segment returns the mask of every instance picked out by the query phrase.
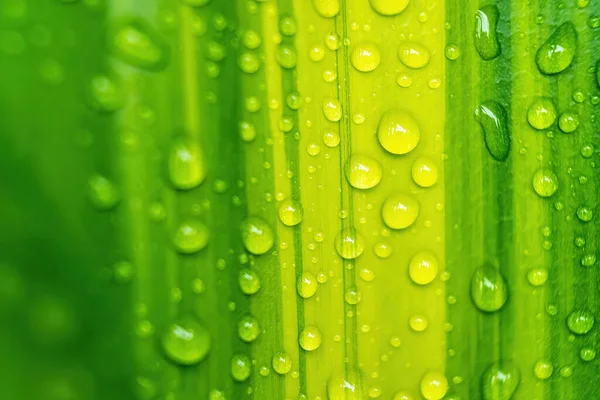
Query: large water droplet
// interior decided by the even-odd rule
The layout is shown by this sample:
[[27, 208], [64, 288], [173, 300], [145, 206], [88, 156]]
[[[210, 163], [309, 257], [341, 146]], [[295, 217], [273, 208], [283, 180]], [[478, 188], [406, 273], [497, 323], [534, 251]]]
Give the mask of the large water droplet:
[[478, 53], [483, 60], [491, 60], [499, 56], [501, 52], [501, 46], [497, 36], [497, 25], [499, 18], [499, 11], [496, 5], [487, 5], [478, 10], [475, 15], [475, 21], [474, 44]]
[[339, 13], [340, 9], [340, 4], [339, 0], [312, 0], [314, 5], [315, 9], [320, 16], [327, 18], [334, 17]]
[[110, 210], [117, 206], [120, 201], [120, 195], [119, 191], [113, 183], [104, 176], [96, 174], [91, 177], [88, 181], [88, 196], [92, 204], [97, 210], [104, 211]]
[[356, 258], [360, 256], [364, 250], [364, 238], [353, 228], [345, 228], [336, 236], [335, 243], [335, 248], [337, 252], [342, 258], [347, 259], [352, 259]]
[[364, 72], [369, 72], [374, 70], [379, 65], [381, 58], [380, 51], [376, 44], [370, 43], [363, 43], [363, 44], [355, 46], [351, 54], [351, 62], [354, 67], [359, 71]]
[[547, 168], [540, 168], [534, 173], [532, 180], [532, 184], [535, 191], [539, 196], [544, 197], [550, 197], [557, 191], [558, 187], [558, 179], [555, 173], [551, 170]]
[[240, 382], [246, 381], [250, 377], [252, 370], [252, 362], [250, 358], [246, 355], [242, 354], [237, 354], [233, 356], [231, 363], [231, 374], [234, 380]]
[[423, 45], [419, 43], [413, 42], [404, 42], [400, 44], [397, 54], [400, 60], [404, 65], [410, 68], [416, 69], [421, 68], [429, 64], [430, 60], [430, 53], [428, 49]]
[[372, 7], [376, 12], [382, 15], [387, 16], [391, 16], [396, 15], [400, 13], [405, 10], [409, 3], [409, 0], [369, 0]]
[[129, 64], [136, 67], [149, 70], [160, 70], [166, 67], [169, 61], [170, 53], [169, 47], [152, 27], [144, 21], [139, 19], [130, 19], [119, 23], [114, 30], [110, 42], [113, 53], [116, 57]]
[[204, 181], [207, 173], [206, 167], [202, 151], [200, 146], [197, 142], [185, 137], [177, 137], [174, 141], [170, 150], [168, 161], [168, 167], [169, 177], [172, 184], [176, 189], [187, 190], [197, 187]]
[[484, 372], [482, 378], [482, 392], [484, 400], [510, 400], [517, 388], [520, 382], [520, 371], [514, 363], [506, 361], [499, 361], [491, 364]]
[[405, 154], [411, 151], [416, 147], [420, 140], [420, 128], [416, 120], [407, 111], [391, 110], [384, 113], [380, 121], [377, 132], [378, 140], [384, 149], [393, 154]]
[[389, 195], [384, 202], [382, 206], [382, 216], [383, 220], [387, 226], [393, 229], [405, 229], [414, 223], [419, 214], [419, 203], [414, 198], [407, 194], [401, 193]]
[[198, 363], [204, 359], [210, 350], [211, 342], [209, 332], [206, 326], [200, 321], [188, 316], [181, 319], [169, 325], [162, 339], [162, 343], [166, 356], [171, 360], [182, 365], [193, 365]]
[[208, 228], [200, 221], [193, 219], [188, 219], [181, 223], [177, 229], [173, 238], [173, 242], [178, 252], [185, 254], [193, 254], [205, 248], [208, 243], [209, 235]]
[[543, 130], [548, 128], [553, 125], [557, 117], [557, 111], [552, 99], [545, 97], [538, 97], [533, 101], [528, 110], [527, 117], [529, 124], [534, 128], [538, 130]]
[[575, 28], [571, 22], [566, 22], [559, 27], [541, 46], [536, 53], [536, 64], [541, 72], [548, 75], [560, 73], [571, 65], [576, 52], [577, 38]]
[[250, 217], [243, 222], [241, 230], [242, 234], [242, 240], [246, 249], [251, 253], [257, 255], [261, 255], [266, 253], [272, 248], [274, 241], [274, 236], [271, 227], [262, 219], [255, 217]]
[[577, 310], [570, 313], [567, 319], [567, 325], [570, 331], [576, 334], [582, 335], [587, 333], [593, 328], [595, 321], [593, 314], [588, 311], [584, 310]]
[[497, 268], [489, 264], [486, 264], [476, 269], [471, 280], [471, 296], [474, 303], [480, 310], [488, 312], [494, 312], [500, 310], [507, 300], [508, 296], [508, 289], [506, 281]]
[[444, 397], [447, 392], [448, 388], [448, 382], [446, 378], [443, 373], [436, 371], [430, 371], [425, 374], [422, 379], [420, 385], [421, 393], [425, 399], [430, 400], [440, 400]]
[[382, 177], [382, 168], [380, 163], [375, 159], [369, 156], [360, 154], [352, 154], [348, 159], [345, 166], [345, 174], [348, 181], [354, 188], [361, 189], [369, 189], [375, 187], [380, 181]]
[[511, 144], [511, 137], [508, 125], [508, 117], [505, 108], [500, 104], [494, 101], [485, 101], [475, 109], [475, 115], [483, 130], [483, 138], [489, 153], [496, 161], [504, 161], [508, 158]]

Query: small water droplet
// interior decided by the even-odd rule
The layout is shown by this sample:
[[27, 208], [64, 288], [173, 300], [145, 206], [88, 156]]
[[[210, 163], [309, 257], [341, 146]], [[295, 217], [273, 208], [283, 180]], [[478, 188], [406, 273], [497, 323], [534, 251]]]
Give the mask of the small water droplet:
[[579, 125], [579, 117], [576, 113], [566, 112], [560, 115], [558, 125], [562, 132], [567, 133], [571, 133], [575, 131]]
[[335, 98], [327, 98], [323, 100], [323, 104], [322, 106], [324, 115], [327, 120], [332, 122], [336, 122], [341, 120], [342, 116], [342, 106], [339, 100]]
[[352, 154], [348, 159], [345, 166], [345, 174], [348, 181], [354, 188], [361, 189], [369, 189], [375, 187], [380, 181], [382, 177], [382, 168], [380, 163], [373, 158], [366, 155], [358, 154]]
[[305, 270], [298, 279], [297, 284], [297, 291], [299, 296], [306, 299], [312, 297], [316, 293], [318, 285], [317, 282], [317, 278], [311, 273]]
[[249, 269], [242, 269], [239, 274], [238, 281], [240, 288], [243, 293], [247, 295], [251, 295], [257, 293], [261, 287], [260, 277], [253, 271]]
[[345, 228], [336, 236], [335, 243], [335, 248], [337, 252], [342, 258], [347, 259], [352, 259], [356, 258], [360, 256], [364, 250], [364, 238], [353, 228]]
[[120, 86], [115, 79], [105, 75], [96, 75], [91, 81], [89, 88], [89, 97], [88, 102], [91, 108], [99, 112], [104, 112], [108, 113], [113, 112], [121, 108], [123, 103], [123, 94]]
[[95, 174], [88, 181], [88, 196], [90, 201], [95, 208], [100, 211], [109, 211], [118, 205], [120, 201], [120, 192], [110, 180], [101, 175]]
[[289, 226], [294, 226], [298, 224], [302, 221], [303, 217], [303, 209], [301, 204], [290, 199], [286, 199], [280, 203], [278, 212], [280, 220], [284, 225]]
[[193, 219], [188, 219], [180, 224], [176, 231], [173, 239], [173, 243], [178, 252], [185, 254], [193, 254], [205, 248], [208, 243], [209, 235], [208, 229], [204, 224], [197, 220]]
[[291, 356], [284, 352], [278, 352], [273, 356], [272, 361], [272, 366], [275, 372], [281, 375], [288, 374], [292, 367], [292, 360]]
[[595, 321], [593, 314], [585, 310], [577, 310], [570, 313], [567, 319], [567, 325], [570, 331], [576, 334], [581, 335], [588, 333], [592, 329], [594, 325]]
[[448, 60], [454, 61], [459, 58], [461, 53], [460, 49], [457, 45], [453, 44], [448, 44], [445, 49], [445, 55]]
[[370, 3], [373, 9], [378, 13], [385, 16], [393, 16], [399, 14], [405, 10], [409, 3], [409, 0], [369, 0]]
[[594, 360], [596, 356], [596, 351], [592, 348], [586, 347], [580, 350], [580, 356], [583, 361], [589, 361], [587, 362]]
[[312, 0], [315, 9], [317, 13], [321, 16], [325, 18], [330, 18], [335, 16], [339, 13], [340, 9], [340, 4], [339, 0]]
[[352, 287], [347, 289], [346, 290], [344, 296], [345, 302], [351, 305], [354, 305], [360, 302], [361, 298], [361, 294], [356, 287]]
[[202, 151], [199, 143], [186, 137], [179, 137], [174, 140], [169, 153], [168, 164], [168, 170], [171, 183], [176, 189], [183, 190], [190, 190], [200, 185], [206, 177], [207, 171]]
[[547, 360], [540, 360], [535, 363], [534, 368], [534, 373], [537, 378], [543, 380], [550, 378], [553, 372], [553, 366], [551, 362]]
[[420, 157], [413, 163], [412, 170], [412, 177], [415, 183], [422, 187], [431, 187], [437, 182], [438, 178], [438, 168], [434, 162], [427, 157]]
[[306, 351], [313, 351], [317, 349], [321, 344], [322, 336], [320, 331], [317, 327], [313, 326], [307, 326], [300, 332], [299, 339], [299, 343], [302, 349]]
[[533, 268], [528, 272], [527, 277], [527, 278], [529, 282], [532, 286], [540, 286], [544, 284], [547, 280], [548, 276], [548, 270], [545, 268]]
[[110, 42], [113, 54], [118, 58], [127, 63], [135, 67], [150, 70], [162, 70], [167, 66], [170, 56], [170, 49], [168, 45], [149, 24], [140, 19], [131, 19], [118, 23], [113, 30], [112, 37]]
[[247, 380], [250, 376], [252, 371], [252, 362], [250, 358], [246, 355], [242, 354], [237, 354], [233, 356], [231, 363], [231, 374], [234, 380], [238, 382], [242, 382]]
[[421, 393], [425, 399], [430, 400], [440, 400], [446, 395], [448, 388], [448, 383], [447, 379], [443, 373], [436, 371], [430, 371], [425, 374], [422, 379], [420, 385]]
[[420, 332], [424, 331], [427, 327], [428, 326], [428, 322], [424, 315], [412, 315], [409, 319], [409, 325], [412, 330], [416, 332]]
[[238, 323], [238, 335], [241, 340], [245, 342], [249, 343], [257, 339], [260, 333], [260, 329], [259, 324], [256, 318], [250, 315], [245, 315], [247, 316], [242, 317]]
[[497, 161], [505, 161], [509, 155], [511, 144], [511, 137], [508, 125], [508, 117], [504, 106], [494, 101], [486, 101], [476, 108], [475, 113], [476, 118], [482, 127], [483, 131], [483, 136], [486, 147], [490, 155]]

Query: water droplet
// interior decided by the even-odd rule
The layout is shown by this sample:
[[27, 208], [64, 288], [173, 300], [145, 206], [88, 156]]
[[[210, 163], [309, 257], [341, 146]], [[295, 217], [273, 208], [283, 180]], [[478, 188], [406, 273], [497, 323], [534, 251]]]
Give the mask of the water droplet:
[[589, 361], [587, 362], [594, 360], [596, 356], [596, 351], [592, 348], [586, 348], [588, 347], [581, 349], [580, 354], [581, 359], [584, 361]]
[[561, 72], [571, 65], [576, 51], [577, 40], [575, 28], [571, 22], [566, 22], [559, 27], [541, 46], [536, 53], [536, 63], [541, 73], [548, 75], [556, 74]]
[[335, 51], [339, 48], [339, 39], [338, 35], [334, 33], [329, 33], [325, 38], [325, 43], [328, 49]]
[[277, 56], [277, 60], [280, 66], [286, 69], [291, 69], [295, 67], [297, 63], [297, 54], [295, 48], [285, 44], [279, 45]]
[[571, 133], [575, 131], [579, 125], [579, 117], [576, 113], [565, 112], [560, 115], [558, 124], [560, 129], [565, 133]]
[[208, 229], [204, 224], [197, 220], [193, 219], [188, 219], [180, 224], [175, 233], [173, 240], [174, 245], [178, 252], [185, 254], [193, 254], [205, 248], [208, 243], [209, 235]]
[[482, 127], [484, 140], [489, 153], [496, 161], [504, 161], [508, 158], [511, 144], [511, 137], [508, 126], [508, 117], [505, 108], [500, 104], [494, 101], [486, 101], [476, 108], [475, 113], [476, 118]]
[[558, 179], [556, 175], [552, 170], [545, 168], [541, 168], [535, 172], [532, 181], [533, 187], [535, 191], [539, 196], [544, 197], [550, 197], [557, 191], [558, 187]]
[[582, 256], [580, 260], [581, 265], [585, 267], [589, 267], [593, 266], [596, 262], [596, 255], [594, 254], [586, 254]]
[[243, 222], [242, 227], [242, 240], [246, 249], [251, 253], [257, 255], [261, 255], [267, 253], [272, 248], [274, 241], [274, 237], [271, 227], [263, 220], [256, 217], [250, 217]]
[[409, 0], [369, 0], [372, 7], [376, 12], [382, 15], [387, 16], [391, 16], [399, 14], [406, 9], [409, 3]]
[[312, 297], [316, 292], [318, 286], [317, 282], [317, 278], [311, 272], [304, 271], [298, 279], [297, 284], [297, 291], [300, 296], [301, 297], [306, 299]]
[[581, 150], [581, 155], [585, 158], [590, 158], [593, 156], [594, 150], [594, 146], [590, 144], [587, 144], [583, 146]]
[[520, 382], [520, 371], [514, 363], [507, 361], [499, 361], [491, 364], [484, 372], [482, 378], [482, 391], [484, 400], [510, 400], [517, 388]]
[[244, 33], [244, 34], [242, 38], [242, 42], [245, 47], [249, 49], [254, 49], [258, 48], [261, 44], [262, 40], [259, 34], [253, 30], [249, 30]]
[[347, 259], [352, 259], [356, 258], [360, 256], [364, 250], [364, 238], [353, 228], [345, 228], [338, 234], [335, 240], [335, 248], [337, 252], [342, 258]]
[[361, 189], [369, 189], [375, 187], [380, 181], [382, 177], [382, 171], [381, 164], [376, 160], [370, 156], [359, 154], [352, 154], [347, 160], [345, 168], [345, 174], [348, 181], [354, 188]]
[[421, 68], [429, 64], [430, 60], [430, 53], [428, 49], [420, 43], [412, 42], [404, 42], [400, 44], [397, 54], [400, 60], [404, 65], [410, 68], [416, 69]]
[[309, 56], [310, 60], [314, 62], [318, 62], [323, 60], [325, 56], [325, 50], [322, 46], [318, 45], [315, 45], [310, 48], [309, 52]]
[[497, 26], [500, 14], [497, 6], [493, 5], [487, 5], [478, 10], [475, 15], [474, 45], [478, 53], [483, 60], [489, 61], [499, 56], [501, 52], [501, 46], [497, 36]]
[[364, 398], [364, 394], [360, 384], [361, 380], [359, 375], [357, 372], [350, 369], [344, 373], [334, 375], [327, 382], [327, 399], [361, 400]]
[[405, 74], [399, 74], [397, 78], [397, 83], [400, 87], [407, 88], [411, 86], [413, 81], [411, 77]]
[[548, 128], [553, 125], [557, 117], [556, 107], [551, 99], [547, 97], [538, 97], [533, 102], [528, 109], [527, 118], [530, 125], [537, 130], [543, 130]]
[[339, 0], [312, 0], [315, 9], [317, 13], [321, 16], [326, 18], [330, 18], [335, 16], [339, 13], [340, 9], [340, 4]]
[[431, 187], [437, 182], [438, 178], [438, 168], [432, 160], [426, 157], [420, 157], [413, 163], [412, 170], [412, 177], [415, 183], [422, 187]]
[[392, 247], [388, 244], [383, 242], [379, 242], [374, 245], [374, 253], [379, 257], [384, 259], [389, 257], [390, 256], [392, 252]]
[[140, 68], [150, 70], [162, 70], [167, 66], [170, 56], [170, 49], [166, 43], [151, 26], [144, 21], [139, 19], [132, 19], [119, 23], [115, 28], [110, 42], [113, 54], [118, 58], [131, 65]]
[[242, 354], [237, 354], [233, 356], [231, 363], [231, 374], [234, 380], [240, 382], [246, 381], [250, 377], [252, 370], [252, 362], [250, 358], [246, 355]]
[[414, 400], [414, 398], [410, 392], [403, 390], [398, 392], [394, 395], [393, 400]]
[[288, 374], [292, 367], [292, 360], [291, 356], [284, 352], [278, 352], [273, 356], [272, 361], [272, 366], [276, 373], [283, 375]]
[[322, 336], [320, 331], [317, 327], [313, 326], [306, 326], [302, 331], [299, 336], [299, 343], [302, 349], [309, 351], [313, 351], [317, 349], [321, 344]]
[[351, 62], [354, 67], [359, 71], [364, 72], [368, 72], [372, 71], [377, 68], [380, 62], [381, 58], [380, 51], [376, 44], [370, 43], [364, 43], [360, 45], [355, 46], [351, 54]]
[[409, 318], [409, 324], [410, 328], [416, 332], [420, 332], [424, 331], [427, 327], [428, 326], [428, 322], [426, 318], [424, 316], [420, 315], [414, 315]]
[[255, 73], [260, 69], [261, 65], [260, 59], [258, 57], [254, 52], [246, 51], [241, 54], [239, 60], [239, 65], [241, 70], [246, 73], [251, 74]]
[[437, 277], [439, 262], [433, 253], [426, 251], [422, 251], [415, 254], [411, 259], [409, 265], [409, 274], [413, 282], [420, 285], [425, 285], [430, 283]]
[[118, 205], [120, 201], [120, 195], [119, 191], [111, 181], [102, 175], [94, 174], [88, 181], [88, 196], [90, 201], [95, 208], [100, 211], [109, 211]]
[[170, 150], [168, 161], [168, 169], [170, 181], [175, 188], [181, 190], [190, 190], [200, 185], [206, 177], [207, 171], [202, 151], [200, 145], [196, 142], [186, 137], [180, 137], [175, 139]]
[[379, 142], [385, 150], [393, 154], [406, 154], [413, 150], [418, 144], [420, 140], [420, 128], [416, 120], [407, 111], [391, 110], [384, 113], [379, 124], [377, 134]]
[[216, 389], [212, 389], [209, 394], [209, 396], [208, 400], [226, 400], [226, 397], [224, 392], [220, 390]]
[[289, 93], [286, 97], [286, 103], [290, 109], [295, 110], [296, 110], [300, 109], [303, 103], [302, 97], [301, 97], [299, 93], [295, 92], [291, 92], [293, 93]]
[[260, 333], [260, 329], [259, 324], [256, 318], [250, 315], [242, 317], [238, 323], [238, 334], [239, 338], [245, 342], [249, 343], [253, 341], [258, 337]]
[[280, 203], [278, 212], [280, 220], [284, 225], [289, 226], [294, 226], [298, 224], [302, 221], [303, 217], [303, 209], [300, 203], [292, 201], [291, 199], [286, 199]]
[[242, 269], [239, 274], [238, 281], [240, 288], [243, 293], [247, 295], [251, 295], [257, 293], [261, 287], [260, 277], [253, 271], [249, 269]]
[[287, 36], [291, 36], [295, 35], [297, 30], [297, 26], [296, 22], [294, 18], [290, 16], [285, 16], [280, 19], [279, 25], [279, 29], [282, 35]]
[[457, 45], [453, 44], [448, 44], [445, 49], [445, 55], [448, 60], [454, 61], [459, 58], [461, 53], [460, 49]]
[[89, 98], [88, 102], [91, 108], [99, 112], [107, 112], [105, 113], [113, 112], [121, 108], [123, 103], [123, 94], [119, 84], [113, 79], [104, 75], [99, 75], [92, 78], [89, 88]]
[[323, 136], [323, 143], [328, 147], [332, 148], [337, 146], [340, 142], [340, 137], [338, 133], [336, 132], [325, 132]]
[[540, 286], [544, 284], [547, 280], [548, 276], [548, 270], [545, 268], [533, 268], [528, 272], [527, 277], [527, 278], [529, 282], [532, 286]]
[[113, 278], [117, 284], [125, 284], [131, 281], [133, 277], [134, 273], [134, 266], [130, 262], [126, 261], [119, 261], [113, 265]]
[[370, 282], [374, 280], [375, 278], [375, 274], [373, 270], [369, 268], [365, 267], [359, 271], [359, 274], [360, 278], [366, 282]]
[[361, 294], [356, 287], [353, 287], [349, 288], [345, 291], [344, 298], [347, 304], [354, 305], [359, 303], [361, 299]]
[[546, 360], [540, 360], [535, 363], [534, 368], [534, 373], [537, 378], [543, 380], [550, 378], [553, 372], [553, 367], [552, 363]]
[[583, 206], [579, 206], [576, 212], [577, 217], [583, 222], [589, 222], [593, 217], [593, 211], [589, 207]]
[[508, 290], [506, 281], [497, 268], [489, 264], [485, 264], [475, 270], [471, 280], [471, 296], [474, 303], [480, 310], [487, 312], [494, 312], [500, 310], [507, 300], [508, 296]]
[[419, 204], [412, 196], [402, 193], [397, 193], [389, 196], [384, 202], [382, 208], [382, 216], [383, 220], [387, 226], [393, 229], [405, 229], [414, 223], [419, 213]]
[[339, 100], [335, 98], [327, 98], [323, 100], [323, 104], [322, 106], [324, 115], [327, 120], [332, 122], [336, 122], [341, 120], [342, 116], [342, 106]]
[[430, 371], [425, 374], [422, 379], [420, 385], [421, 393], [425, 399], [430, 400], [440, 400], [444, 397], [447, 392], [448, 388], [448, 382], [446, 378], [443, 373], [436, 371]]
[[567, 325], [571, 332], [581, 335], [588, 333], [593, 327], [595, 322], [594, 316], [589, 312], [585, 310], [577, 310], [570, 313], [567, 319]]
[[189, 316], [180, 319], [169, 325], [162, 339], [162, 343], [166, 356], [173, 362], [183, 365], [193, 365], [198, 363], [204, 359], [210, 350], [211, 342], [209, 332], [204, 323]]

